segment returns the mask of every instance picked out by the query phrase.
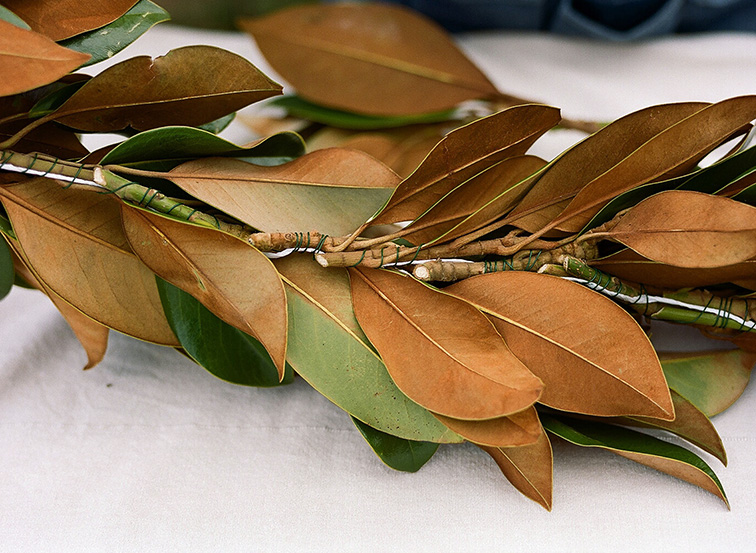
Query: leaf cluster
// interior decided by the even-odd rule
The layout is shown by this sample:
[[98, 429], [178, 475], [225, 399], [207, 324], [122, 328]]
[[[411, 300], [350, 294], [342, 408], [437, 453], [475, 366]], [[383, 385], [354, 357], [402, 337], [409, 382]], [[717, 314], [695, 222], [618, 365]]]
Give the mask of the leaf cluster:
[[[489, 454], [516, 489], [550, 510], [552, 503], [552, 439], [603, 449], [686, 480], [727, 501], [720, 481], [700, 455], [659, 435], [668, 432], [725, 463], [725, 450], [709, 418], [730, 406], [744, 389], [756, 359], [756, 177], [756, 155], [748, 142], [756, 111], [756, 96], [651, 106], [599, 128], [564, 120], [557, 108], [504, 95], [436, 25], [405, 9], [380, 4], [305, 6], [242, 22], [274, 68], [299, 94], [272, 101], [289, 119], [256, 118], [256, 129], [284, 128], [296, 117], [299, 131], [265, 132], [252, 144], [237, 145], [215, 135], [237, 110], [279, 94], [283, 88], [241, 57], [211, 46], [184, 47], [158, 58], [134, 57], [90, 77], [73, 70], [106, 58], [168, 15], [151, 2], [33, 2], [1, 1], [0, 65], [8, 76], [0, 86], [0, 297], [17, 282], [38, 288], [51, 298], [82, 342], [91, 368], [105, 356], [109, 329], [178, 350], [221, 379], [240, 385], [278, 386], [300, 376], [347, 413], [382, 461], [397, 470], [417, 471], [443, 443], [472, 442]], [[656, 351], [647, 334], [647, 319], [695, 325], [737, 347], [728, 351], [669, 354]], [[538, 138], [564, 124], [594, 132], [550, 162], [527, 153]], [[121, 132], [125, 139], [90, 153], [79, 140], [80, 134]], [[483, 114], [459, 105], [481, 100]]]

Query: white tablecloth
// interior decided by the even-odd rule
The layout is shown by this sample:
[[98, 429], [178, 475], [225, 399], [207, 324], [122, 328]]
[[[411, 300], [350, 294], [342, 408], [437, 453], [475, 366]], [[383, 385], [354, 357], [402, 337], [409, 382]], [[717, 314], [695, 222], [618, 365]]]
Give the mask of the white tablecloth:
[[[42, 294], [17, 288], [0, 305], [0, 550], [9, 552], [280, 551], [434, 551], [749, 551], [756, 542], [756, 480], [751, 472], [756, 453], [756, 391], [751, 387], [737, 405], [714, 419], [731, 459], [727, 469], [703, 454], [720, 476], [732, 504], [731, 512], [715, 497], [691, 485], [605, 452], [555, 444], [554, 510], [550, 514], [512, 489], [488, 457], [470, 445], [444, 446], [418, 474], [399, 473], [386, 468], [371, 451], [345, 414], [301, 381], [280, 389], [249, 389], [221, 382], [175, 352], [111, 333], [110, 350], [100, 366], [84, 372], [85, 356], [65, 323]], [[756, 91], [756, 36], [726, 34], [680, 37], [633, 45], [605, 44], [540, 35], [491, 33], [460, 38], [462, 46], [504, 91], [560, 106], [567, 117], [609, 120], [654, 103], [695, 100], [715, 101]], [[183, 44], [212, 43], [241, 53], [275, 77], [245, 35], [156, 27], [125, 52], [158, 55]], [[686, 329], [658, 328], [654, 340], [667, 349], [704, 349], [712, 345]], [[532, 151], [549, 158], [579, 138], [580, 134], [561, 130], [539, 142]], [[226, 135], [242, 143], [250, 138], [240, 125]]]

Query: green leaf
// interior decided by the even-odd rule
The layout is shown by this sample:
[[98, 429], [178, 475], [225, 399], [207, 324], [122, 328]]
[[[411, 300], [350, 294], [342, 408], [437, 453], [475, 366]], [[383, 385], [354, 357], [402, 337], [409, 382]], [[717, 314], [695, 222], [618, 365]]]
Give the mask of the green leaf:
[[715, 194], [732, 183], [756, 171], [756, 147], [752, 147], [728, 157], [710, 166], [695, 172], [678, 189], [696, 191], [711, 194]]
[[444, 443], [461, 442], [461, 438], [441, 424], [431, 413], [412, 401], [397, 388], [379, 357], [366, 341], [353, 314], [348, 276], [345, 270], [331, 269], [325, 271], [314, 261], [306, 256], [291, 256], [276, 261], [275, 265], [280, 272], [285, 285], [289, 312], [288, 349], [288, 361], [296, 372], [320, 393], [354, 417], [376, 429], [405, 439]]
[[0, 5], [0, 20], [3, 20], [25, 30], [31, 30], [31, 27], [24, 21], [9, 9]]
[[727, 409], [741, 395], [749, 381], [756, 359], [756, 353], [735, 349], [735, 350], [691, 352], [659, 353], [662, 367], [670, 388], [689, 401], [709, 417], [713, 416]]
[[406, 472], [416, 472], [434, 455], [438, 448], [438, 443], [411, 440], [398, 437], [375, 429], [353, 417], [351, 419], [367, 442], [379, 458], [388, 466], [393, 469]]
[[242, 147], [217, 136], [211, 132], [194, 127], [182, 126], [168, 126], [139, 133], [118, 145], [102, 159], [101, 164], [116, 164], [141, 169], [159, 171], [167, 171], [184, 162], [199, 158], [220, 156], [235, 157], [254, 164], [268, 166], [281, 164], [292, 160], [304, 154], [306, 145], [298, 134], [291, 132], [284, 132], [273, 135], [248, 147]]
[[[189, 294], [156, 276], [158, 289], [163, 307], [170, 326], [187, 354], [210, 373], [223, 380], [236, 384], [263, 387], [279, 386], [278, 372], [270, 357], [258, 340], [222, 321]], [[293, 382], [293, 372], [288, 365], [282, 385]]]
[[581, 447], [592, 447], [606, 449], [614, 453], [689, 482], [719, 497], [729, 506], [724, 490], [718, 478], [709, 465], [694, 453], [682, 447], [640, 432], [617, 426], [595, 422], [577, 420], [563, 417], [557, 418], [547, 415], [542, 415], [541, 420], [545, 429], [553, 434]]
[[270, 101], [269, 105], [273, 105], [285, 109], [289, 116], [309, 120], [314, 122], [345, 129], [368, 130], [391, 128], [415, 124], [443, 122], [453, 119], [457, 110], [452, 109], [416, 115], [396, 116], [376, 116], [359, 114], [330, 108], [313, 103], [295, 95], [287, 95]]
[[232, 113], [218, 119], [202, 125], [200, 125], [196, 128], [210, 132], [216, 135], [224, 130], [234, 119], [237, 113]]
[[10, 249], [4, 238], [0, 237], [0, 300], [8, 294], [14, 283], [15, 277], [15, 272], [11, 255]]
[[29, 111], [28, 116], [31, 118], [36, 118], [44, 116], [54, 111], [66, 101], [86, 83], [89, 79], [82, 79], [82, 80], [61, 86], [60, 88], [56, 88], [51, 92], [39, 100]]
[[123, 15], [111, 23], [103, 27], [86, 32], [60, 42], [60, 44], [70, 49], [88, 54], [92, 56], [85, 66], [91, 65], [110, 58], [133, 42], [153, 26], [158, 23], [170, 20], [169, 14], [159, 6], [147, 0], [141, 0]]

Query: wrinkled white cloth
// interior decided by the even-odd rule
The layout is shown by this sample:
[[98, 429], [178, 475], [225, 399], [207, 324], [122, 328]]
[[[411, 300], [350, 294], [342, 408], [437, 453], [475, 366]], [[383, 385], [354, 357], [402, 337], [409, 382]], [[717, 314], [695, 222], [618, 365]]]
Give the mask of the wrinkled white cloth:
[[[149, 345], [112, 332], [107, 358], [93, 370], [81, 371], [86, 359], [68, 326], [42, 294], [17, 288], [0, 305], [0, 550], [7, 552], [93, 552], [410, 551], [414, 552], [519, 551], [748, 551], [756, 539], [756, 483], [751, 470], [756, 453], [756, 432], [753, 422], [756, 394], [752, 386], [734, 407], [714, 419], [729, 454], [728, 468], [702, 453], [721, 478], [733, 507], [730, 513], [717, 498], [689, 484], [602, 451], [581, 449], [562, 443], [555, 444], [554, 507], [551, 514], [513, 490], [487, 456], [470, 445], [444, 446], [418, 474], [404, 474], [387, 469], [374, 455], [345, 414], [302, 381], [279, 389], [251, 389], [223, 383], [172, 350]], [[561, 106], [566, 117], [609, 120], [654, 103], [696, 100], [714, 101], [756, 91], [756, 35], [723, 34], [677, 37], [633, 45], [607, 44], [535, 34], [488, 34], [460, 37], [461, 45], [504, 91]], [[276, 78], [246, 35], [156, 27], [120, 56], [159, 55], [182, 44], [209, 43], [239, 52]], [[695, 331], [658, 326], [653, 340], [665, 349], [705, 349], [722, 345], [702, 339]], [[582, 135], [559, 130], [538, 142], [532, 151], [550, 159]], [[226, 135], [240, 144], [251, 139], [240, 125]]]

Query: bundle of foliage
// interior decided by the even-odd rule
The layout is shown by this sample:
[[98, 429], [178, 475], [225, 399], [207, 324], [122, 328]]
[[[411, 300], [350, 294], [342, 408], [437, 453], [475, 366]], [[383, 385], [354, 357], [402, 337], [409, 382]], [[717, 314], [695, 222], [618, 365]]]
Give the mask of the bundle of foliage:
[[[659, 436], [670, 432], [725, 463], [723, 444], [708, 418], [730, 406], [744, 389], [756, 358], [756, 206], [756, 148], [747, 149], [756, 96], [652, 106], [601, 127], [561, 119], [559, 109], [502, 94], [437, 26], [402, 8], [372, 4], [299, 7], [243, 23], [271, 64], [299, 93], [276, 101], [312, 142], [348, 144], [305, 151], [303, 136], [285, 130], [240, 147], [215, 135], [240, 108], [281, 93], [281, 87], [240, 56], [209, 46], [182, 47], [156, 59], [137, 56], [91, 76], [72, 71], [108, 57], [168, 15], [150, 1], [68, 2], [2, 0], [0, 8], [0, 202], [0, 294], [15, 284], [42, 289], [67, 319], [94, 366], [105, 354], [109, 329], [181, 351], [217, 377], [240, 385], [279, 386], [299, 375], [348, 414], [379, 457], [396, 470], [417, 471], [443, 443], [473, 442], [490, 455], [516, 488], [548, 509], [552, 505], [552, 439], [604, 449], [694, 483], [727, 502], [721, 484], [708, 464], [693, 450]], [[727, 350], [672, 354], [655, 351], [644, 328], [647, 319], [693, 325], [738, 347]], [[586, 138], [549, 162], [526, 153], [538, 138], [558, 125], [590, 130]], [[124, 140], [90, 153], [78, 142], [81, 133], [122, 133]], [[477, 118], [457, 105], [473, 100], [489, 114]]]

